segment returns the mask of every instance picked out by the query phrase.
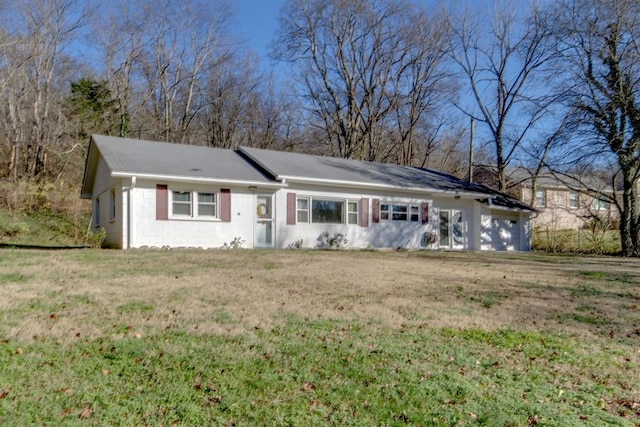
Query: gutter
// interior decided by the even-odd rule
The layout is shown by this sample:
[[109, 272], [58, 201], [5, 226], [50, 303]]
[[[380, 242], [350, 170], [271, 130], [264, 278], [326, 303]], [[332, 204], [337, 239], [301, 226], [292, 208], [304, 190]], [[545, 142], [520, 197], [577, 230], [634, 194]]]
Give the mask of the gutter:
[[212, 183], [243, 186], [253, 186], [263, 188], [282, 188], [287, 187], [286, 183], [245, 180], [236, 180], [215, 178], [176, 176], [153, 174], [135, 174], [127, 172], [112, 172], [111, 175], [114, 178], [134, 178], [136, 177], [142, 179], [157, 180], [177, 182], [202, 183]]
[[277, 175], [276, 179], [281, 180], [283, 183], [287, 181], [305, 184], [318, 184], [331, 185], [341, 187], [351, 187], [375, 189], [381, 189], [412, 192], [451, 195], [455, 197], [474, 198], [486, 198], [488, 194], [484, 193], [469, 192], [464, 190], [441, 190], [432, 188], [418, 187], [402, 187], [385, 184], [369, 183], [363, 183], [351, 181], [334, 180], [330, 180], [319, 178], [307, 178], [295, 176]]

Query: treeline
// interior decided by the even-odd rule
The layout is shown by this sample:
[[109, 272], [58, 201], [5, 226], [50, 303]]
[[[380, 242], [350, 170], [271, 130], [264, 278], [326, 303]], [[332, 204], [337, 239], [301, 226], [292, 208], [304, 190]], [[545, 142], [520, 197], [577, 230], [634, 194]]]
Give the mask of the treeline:
[[475, 130], [474, 162], [494, 166], [500, 189], [509, 190], [509, 166], [526, 166], [535, 175], [545, 169], [568, 171], [606, 171], [613, 187], [621, 190], [610, 198], [622, 211], [621, 232], [625, 255], [638, 254], [640, 225], [636, 186], [640, 169], [640, 109], [636, 97], [640, 76], [640, 5], [632, 0], [570, 0], [522, 3], [486, 1], [464, 7], [443, 2], [439, 10], [415, 0], [288, 0], [280, 13], [279, 27], [273, 39], [271, 57], [278, 62], [278, 75], [261, 67], [262, 60], [244, 46], [234, 32], [232, 3], [215, 0], [116, 0], [108, 2], [77, 0], [23, 0], [0, 5], [0, 146], [1, 178], [7, 182], [48, 182], [63, 178], [79, 183], [88, 137], [93, 133], [230, 148], [242, 145], [310, 152], [352, 158], [436, 168], [461, 176], [467, 172], [470, 131]]

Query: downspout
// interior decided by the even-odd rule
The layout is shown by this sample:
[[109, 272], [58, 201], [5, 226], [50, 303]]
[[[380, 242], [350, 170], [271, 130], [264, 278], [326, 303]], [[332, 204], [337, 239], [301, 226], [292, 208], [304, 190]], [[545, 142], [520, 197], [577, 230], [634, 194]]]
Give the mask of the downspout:
[[131, 181], [130, 187], [128, 193], [128, 216], [127, 220], [128, 224], [128, 250], [132, 247], [134, 242], [133, 242], [135, 235], [133, 228], [135, 224], [134, 217], [134, 205], [133, 201], [132, 192], [136, 185], [137, 180], [136, 176], [132, 176]]
[[132, 239], [134, 235], [132, 228], [134, 221], [132, 221], [132, 217], [134, 212], [132, 201], [131, 191], [135, 188], [136, 182], [136, 177], [132, 175], [130, 186], [126, 187], [123, 187], [123, 191], [127, 191], [127, 219], [126, 224], [127, 228], [126, 239], [126, 244], [122, 246], [126, 249], [132, 249]]

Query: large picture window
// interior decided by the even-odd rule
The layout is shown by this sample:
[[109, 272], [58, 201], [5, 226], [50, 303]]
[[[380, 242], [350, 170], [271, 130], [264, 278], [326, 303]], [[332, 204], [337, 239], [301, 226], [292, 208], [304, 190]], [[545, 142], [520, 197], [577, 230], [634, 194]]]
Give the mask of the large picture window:
[[312, 222], [315, 223], [344, 224], [344, 208], [345, 202], [341, 200], [312, 199]]
[[303, 223], [330, 224], [339, 224], [358, 225], [360, 220], [360, 200], [334, 199], [306, 196], [296, 197], [296, 223]]
[[194, 217], [211, 218], [217, 217], [217, 211], [216, 194], [212, 193], [185, 191], [172, 191], [171, 212], [173, 217], [186, 217], [190, 218]]

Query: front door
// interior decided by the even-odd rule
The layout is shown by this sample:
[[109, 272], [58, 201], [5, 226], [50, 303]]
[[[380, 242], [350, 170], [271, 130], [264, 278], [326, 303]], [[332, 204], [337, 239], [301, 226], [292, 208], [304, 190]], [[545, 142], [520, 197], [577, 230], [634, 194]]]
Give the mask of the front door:
[[256, 195], [256, 218], [254, 246], [257, 247], [273, 247], [273, 210], [272, 195]]
[[439, 214], [439, 245], [441, 248], [458, 249], [464, 249], [464, 234], [465, 230], [463, 218], [463, 214], [461, 210], [448, 210], [440, 209]]

